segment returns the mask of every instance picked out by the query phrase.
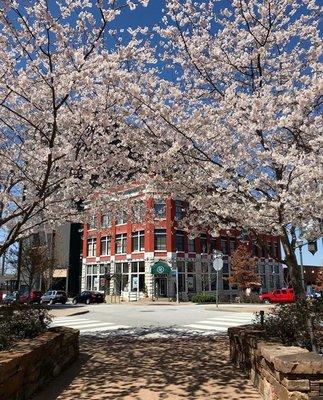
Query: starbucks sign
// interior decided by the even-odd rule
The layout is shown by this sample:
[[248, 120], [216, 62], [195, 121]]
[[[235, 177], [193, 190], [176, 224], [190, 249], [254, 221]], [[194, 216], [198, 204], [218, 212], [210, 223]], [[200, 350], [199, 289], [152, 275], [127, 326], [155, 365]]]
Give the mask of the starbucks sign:
[[151, 273], [154, 275], [167, 275], [171, 274], [171, 269], [169, 265], [166, 262], [162, 261], [158, 261], [153, 265], [151, 269]]

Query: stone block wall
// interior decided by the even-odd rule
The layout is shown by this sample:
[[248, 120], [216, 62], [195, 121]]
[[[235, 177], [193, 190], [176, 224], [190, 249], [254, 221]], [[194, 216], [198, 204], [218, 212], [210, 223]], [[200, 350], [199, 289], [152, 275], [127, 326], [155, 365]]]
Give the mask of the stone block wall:
[[228, 330], [230, 341], [230, 353], [231, 361], [250, 374], [250, 378], [255, 387], [257, 387], [265, 400], [323, 400], [323, 356], [308, 351], [299, 347], [285, 346], [279, 343], [265, 341], [263, 331], [253, 329], [250, 327], [235, 327]]
[[79, 331], [70, 328], [62, 327], [57, 328], [53, 328], [33, 339], [24, 340], [16, 344], [14, 348], [8, 351], [4, 351], [0, 352], [0, 400], [26, 400], [34, 393], [57, 375], [79, 357]]

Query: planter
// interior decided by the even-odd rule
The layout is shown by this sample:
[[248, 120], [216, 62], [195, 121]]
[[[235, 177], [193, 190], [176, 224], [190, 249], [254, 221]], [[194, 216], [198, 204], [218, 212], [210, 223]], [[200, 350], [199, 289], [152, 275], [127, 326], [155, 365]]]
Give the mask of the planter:
[[7, 351], [0, 352], [0, 400], [25, 400], [47, 383], [78, 358], [79, 352], [79, 331], [70, 328], [62, 327], [53, 328], [33, 339], [27, 339], [15, 344], [14, 348]]
[[323, 357], [300, 347], [285, 346], [279, 343], [264, 341], [264, 331], [245, 326], [241, 327], [229, 328], [228, 331], [230, 342], [230, 358], [238, 367], [247, 371], [254, 386], [257, 387], [265, 400], [323, 400]]

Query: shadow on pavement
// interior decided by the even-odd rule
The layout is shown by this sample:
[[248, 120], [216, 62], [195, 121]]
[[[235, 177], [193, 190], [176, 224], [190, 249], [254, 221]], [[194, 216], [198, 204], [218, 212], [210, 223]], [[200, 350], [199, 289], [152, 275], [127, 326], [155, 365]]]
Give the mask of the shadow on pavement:
[[121, 331], [99, 336], [84, 336], [80, 338], [81, 353], [80, 360], [67, 371], [61, 375], [33, 400], [71, 400], [80, 399], [93, 400], [100, 399], [108, 400], [112, 399], [139, 400], [178, 400], [213, 399], [234, 400], [243, 399], [248, 400], [261, 398], [255, 389], [248, 384], [248, 380], [244, 374], [228, 362], [229, 352], [228, 340], [226, 336], [203, 337], [199, 335], [176, 331], [171, 328], [144, 328], [133, 330], [131, 335], [123, 335]]

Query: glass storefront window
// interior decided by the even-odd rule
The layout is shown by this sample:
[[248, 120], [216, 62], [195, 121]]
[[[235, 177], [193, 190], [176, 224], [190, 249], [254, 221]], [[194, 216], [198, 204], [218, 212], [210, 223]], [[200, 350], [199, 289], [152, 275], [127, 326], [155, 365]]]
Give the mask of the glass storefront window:
[[121, 274], [121, 268], [122, 264], [120, 263], [116, 263], [115, 266], [115, 273], [117, 274]]
[[128, 274], [129, 272], [129, 264], [127, 263], [122, 263], [122, 273], [124, 274]]
[[188, 292], [196, 292], [196, 276], [192, 274], [188, 274], [187, 277], [187, 284]]
[[101, 264], [100, 267], [100, 274], [102, 275], [106, 273], [106, 266], [103, 264]]
[[184, 292], [186, 291], [185, 284], [185, 274], [180, 273], [178, 276], [179, 292]]
[[139, 272], [145, 272], [145, 263], [143, 262], [139, 262]]
[[195, 272], [195, 263], [191, 262], [188, 262], [187, 265], [187, 272]]
[[185, 272], [185, 265], [184, 261], [177, 261], [177, 264], [178, 272]]
[[86, 273], [87, 274], [86, 279], [86, 290], [103, 291], [106, 289], [109, 282], [107, 278], [107, 272], [109, 268], [109, 264], [102, 264], [98, 265], [91, 265], [87, 266]]
[[212, 274], [210, 275], [211, 285], [211, 290], [214, 291], [216, 290], [216, 274]]

